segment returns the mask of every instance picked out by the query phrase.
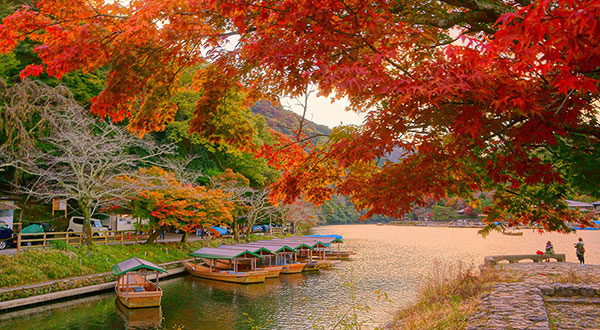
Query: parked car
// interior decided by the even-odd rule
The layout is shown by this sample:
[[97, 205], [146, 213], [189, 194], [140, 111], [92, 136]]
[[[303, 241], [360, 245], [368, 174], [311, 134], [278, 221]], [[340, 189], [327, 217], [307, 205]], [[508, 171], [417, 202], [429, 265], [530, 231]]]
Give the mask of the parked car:
[[[43, 233], [50, 233], [54, 232], [53, 228], [47, 223], [42, 223], [40, 224], [32, 224], [22, 229], [21, 234], [40, 234], [38, 235], [25, 235], [21, 238], [26, 241], [31, 240], [43, 239], [44, 236]], [[35, 242], [25, 242], [25, 245], [30, 246], [33, 244], [42, 244], [42, 241], [37, 241]], [[55, 236], [51, 234], [50, 235], [46, 234], [46, 238], [51, 238]]]
[[[82, 232], [83, 228], [83, 224], [84, 218], [79, 216], [75, 216], [70, 218], [68, 227], [67, 232]], [[103, 226], [99, 219], [91, 218], [90, 222], [92, 229], [93, 236], [100, 236], [101, 234], [100, 232], [108, 231], [108, 228]]]
[[15, 242], [13, 230], [9, 228], [5, 223], [3, 227], [1, 223], [0, 225], [0, 250], [2, 250], [8, 247], [13, 247], [15, 246]]

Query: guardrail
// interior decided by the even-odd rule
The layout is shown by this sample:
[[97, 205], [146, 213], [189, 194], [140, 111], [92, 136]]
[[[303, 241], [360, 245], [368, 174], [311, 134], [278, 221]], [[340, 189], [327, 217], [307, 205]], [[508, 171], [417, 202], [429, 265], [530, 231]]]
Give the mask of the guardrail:
[[[44, 233], [18, 233], [16, 245], [17, 253], [22, 249], [27, 248], [44, 248], [51, 247], [53, 241], [63, 241], [68, 245], [81, 245], [83, 242], [82, 232], [46, 232]], [[104, 231], [100, 232], [92, 232], [92, 244], [102, 244], [109, 245], [110, 243], [123, 245], [126, 242], [133, 242], [137, 244], [139, 240], [144, 240], [148, 238], [148, 234], [139, 233], [135, 231]]]

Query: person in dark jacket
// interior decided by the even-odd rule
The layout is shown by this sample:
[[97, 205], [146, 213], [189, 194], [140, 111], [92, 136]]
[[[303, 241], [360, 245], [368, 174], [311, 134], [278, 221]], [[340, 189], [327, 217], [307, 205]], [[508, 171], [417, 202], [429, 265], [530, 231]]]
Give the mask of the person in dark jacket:
[[576, 254], [579, 261], [582, 266], [585, 264], [584, 255], [585, 251], [583, 239], [580, 237], [577, 243], [574, 244], [574, 245], [576, 249]]

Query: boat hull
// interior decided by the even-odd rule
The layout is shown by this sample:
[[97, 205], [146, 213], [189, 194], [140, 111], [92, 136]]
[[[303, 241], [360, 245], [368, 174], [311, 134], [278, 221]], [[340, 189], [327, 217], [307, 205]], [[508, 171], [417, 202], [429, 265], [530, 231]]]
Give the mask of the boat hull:
[[503, 235], [514, 236], [523, 236], [523, 232], [503, 232]]
[[328, 259], [345, 260], [349, 259], [350, 256], [355, 254], [355, 252], [349, 251], [330, 251], [326, 252], [326, 258]]
[[281, 271], [281, 274], [294, 274], [301, 273], [303, 270], [305, 266], [305, 264], [303, 263], [294, 263], [296, 264], [292, 264], [284, 265]]
[[161, 305], [162, 291], [155, 291], [153, 292], [142, 292], [138, 293], [134, 292], [126, 293], [117, 292], [118, 299], [125, 307], [130, 308], [139, 308], [158, 307]]
[[193, 263], [187, 262], [183, 262], [184, 267], [193, 275], [202, 278], [233, 283], [246, 284], [259, 283], [263, 283], [268, 273], [267, 271], [256, 271], [232, 273], [226, 272], [212, 271], [207, 267], [201, 266]]
[[319, 271], [319, 263], [317, 262], [308, 262], [303, 269], [304, 272], [312, 272]]
[[267, 275], [266, 278], [278, 278], [283, 268], [283, 266], [264, 266], [259, 269], [266, 271], [267, 271]]

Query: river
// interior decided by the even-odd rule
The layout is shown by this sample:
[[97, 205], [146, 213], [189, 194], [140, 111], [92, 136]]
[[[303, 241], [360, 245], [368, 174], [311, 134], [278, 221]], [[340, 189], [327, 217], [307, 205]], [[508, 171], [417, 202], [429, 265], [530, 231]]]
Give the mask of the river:
[[472, 228], [419, 227], [364, 224], [316, 227], [314, 231], [318, 234], [341, 234], [344, 238], [343, 248], [352, 250], [357, 253], [351, 260], [340, 263], [336, 269], [313, 274], [282, 275], [279, 279], [269, 279], [264, 284], [242, 285], [218, 282], [186, 276], [160, 282], [164, 292], [162, 309], [128, 310], [116, 304], [114, 294], [110, 293], [0, 315], [0, 329], [157, 329], [176, 329], [179, 325], [187, 329], [250, 329], [254, 326], [265, 329], [297, 329], [330, 328], [345, 314], [352, 315], [355, 310], [364, 309], [356, 314], [366, 328], [384, 325], [398, 308], [414, 299], [417, 286], [428, 277], [437, 262], [454, 264], [460, 262], [469, 267], [482, 264], [485, 255], [534, 253], [543, 249], [547, 240], [553, 241], [555, 253], [567, 253], [567, 262], [576, 262], [574, 243], [582, 236], [586, 244], [586, 261], [591, 264], [600, 264], [600, 231], [581, 231], [572, 235], [542, 234], [526, 229], [524, 236], [507, 236], [495, 232], [484, 239]]

